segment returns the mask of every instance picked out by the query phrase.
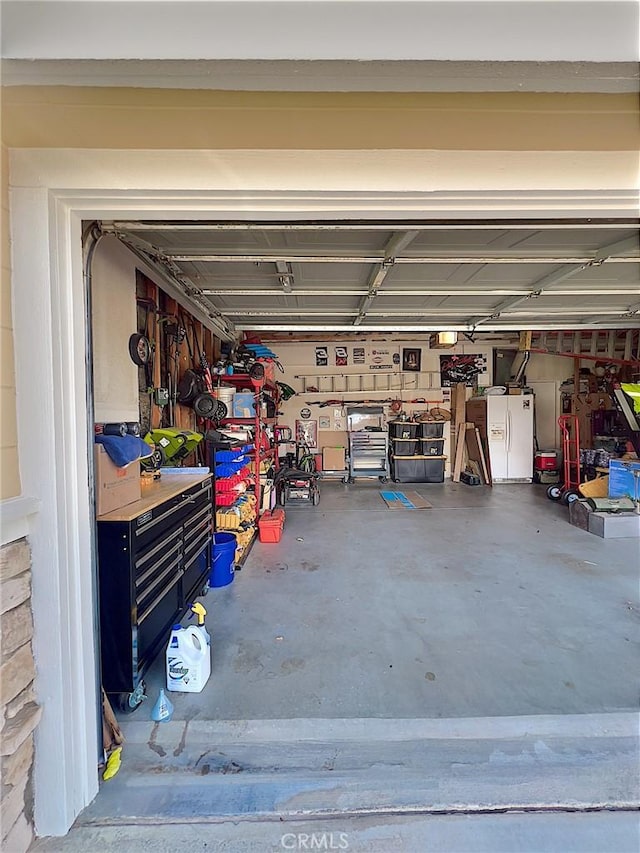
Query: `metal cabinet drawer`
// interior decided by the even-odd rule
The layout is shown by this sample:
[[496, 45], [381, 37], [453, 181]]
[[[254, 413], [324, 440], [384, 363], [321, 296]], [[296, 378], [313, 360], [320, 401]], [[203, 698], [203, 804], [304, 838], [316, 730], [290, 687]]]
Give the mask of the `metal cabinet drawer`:
[[132, 625], [133, 635], [133, 648], [137, 677], [143, 672], [159, 651], [166, 645], [171, 627], [179, 616], [181, 607], [180, 592], [180, 580], [182, 576], [181, 572], [167, 585], [163, 585], [145, 603], [144, 608], [138, 610], [138, 620]]
[[184, 572], [182, 579], [183, 606], [187, 607], [197, 596], [201, 594], [201, 589], [204, 583], [208, 580], [208, 576], [210, 569], [210, 542], [207, 540], [200, 543], [199, 547], [195, 548], [189, 557], [185, 557]]
[[201, 509], [193, 513], [184, 523], [184, 534], [186, 539], [188, 539], [203, 528], [212, 518], [213, 513], [211, 504], [207, 504]]
[[171, 561], [167, 564], [148, 581], [141, 589], [136, 591], [137, 620], [139, 624], [143, 622], [168, 590], [172, 586], [179, 580], [183, 572], [182, 565], [182, 554], [180, 549]]
[[210, 481], [205, 481], [166, 501], [159, 507], [137, 518], [134, 535], [134, 546], [136, 553], [139, 549], [148, 547], [153, 540], [162, 535], [171, 526], [178, 525], [195, 511], [212, 502], [212, 490]]
[[156, 570], [169, 560], [173, 559], [177, 549], [180, 549], [182, 540], [182, 529], [177, 527], [147, 550], [141, 553], [134, 562], [134, 579], [137, 588], [145, 582], [147, 578], [154, 574]]

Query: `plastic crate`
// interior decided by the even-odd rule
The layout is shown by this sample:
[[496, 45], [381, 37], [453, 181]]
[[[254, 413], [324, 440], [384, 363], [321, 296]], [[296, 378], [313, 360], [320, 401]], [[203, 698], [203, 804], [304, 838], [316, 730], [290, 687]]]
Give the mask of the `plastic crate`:
[[235, 503], [239, 496], [236, 492], [223, 492], [221, 493], [216, 493], [215, 497], [215, 501], [216, 507], [231, 506]]
[[427, 459], [423, 460], [424, 466], [424, 482], [433, 483], [444, 482], [445, 458], [441, 457], [435, 457], [432, 459]]
[[413, 439], [417, 438], [419, 425], [416, 423], [401, 421], [392, 421], [388, 423], [389, 431], [389, 435], [391, 438], [404, 439]]
[[411, 482], [436, 483], [444, 481], [444, 475], [445, 459], [436, 457], [432, 459], [410, 458], [405, 459], [397, 457], [393, 459], [392, 470], [392, 477], [395, 482], [407, 483]]
[[429, 438], [431, 439], [421, 439], [420, 443], [421, 445], [421, 455], [426, 456], [442, 456], [444, 451], [444, 439], [435, 438], [437, 439]]
[[425, 422], [427, 421], [419, 423], [420, 432], [419, 433], [421, 438], [442, 438], [444, 433], [444, 421]]
[[394, 455], [408, 457], [418, 455], [420, 454], [420, 442], [416, 439], [392, 439], [392, 451]]

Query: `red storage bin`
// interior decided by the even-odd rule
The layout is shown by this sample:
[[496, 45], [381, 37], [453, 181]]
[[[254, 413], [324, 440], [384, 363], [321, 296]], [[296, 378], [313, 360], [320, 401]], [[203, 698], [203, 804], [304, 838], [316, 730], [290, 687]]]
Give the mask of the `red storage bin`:
[[258, 522], [259, 538], [260, 542], [271, 543], [276, 543], [280, 541], [285, 519], [285, 512], [282, 508], [277, 508], [272, 511], [268, 510], [263, 513]]

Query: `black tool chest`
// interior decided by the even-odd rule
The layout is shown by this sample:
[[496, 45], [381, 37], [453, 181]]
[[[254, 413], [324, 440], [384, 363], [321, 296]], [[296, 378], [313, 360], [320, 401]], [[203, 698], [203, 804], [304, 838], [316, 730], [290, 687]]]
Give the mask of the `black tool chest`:
[[98, 518], [98, 545], [102, 683], [107, 693], [130, 694], [138, 690], [145, 671], [167, 642], [172, 625], [183, 616], [188, 606], [207, 586], [211, 567], [212, 511], [212, 484], [210, 475], [175, 475], [166, 475], [162, 481], [145, 486], [141, 500]]

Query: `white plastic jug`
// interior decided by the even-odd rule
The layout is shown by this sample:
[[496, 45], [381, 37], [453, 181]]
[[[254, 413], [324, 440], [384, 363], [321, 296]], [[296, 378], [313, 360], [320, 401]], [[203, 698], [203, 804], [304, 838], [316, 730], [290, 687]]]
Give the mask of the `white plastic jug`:
[[184, 628], [179, 625], [174, 625], [166, 652], [166, 671], [167, 689], [176, 692], [188, 692], [197, 693], [201, 692], [209, 678], [211, 670], [211, 648], [207, 643], [204, 633], [198, 626], [191, 626]]

